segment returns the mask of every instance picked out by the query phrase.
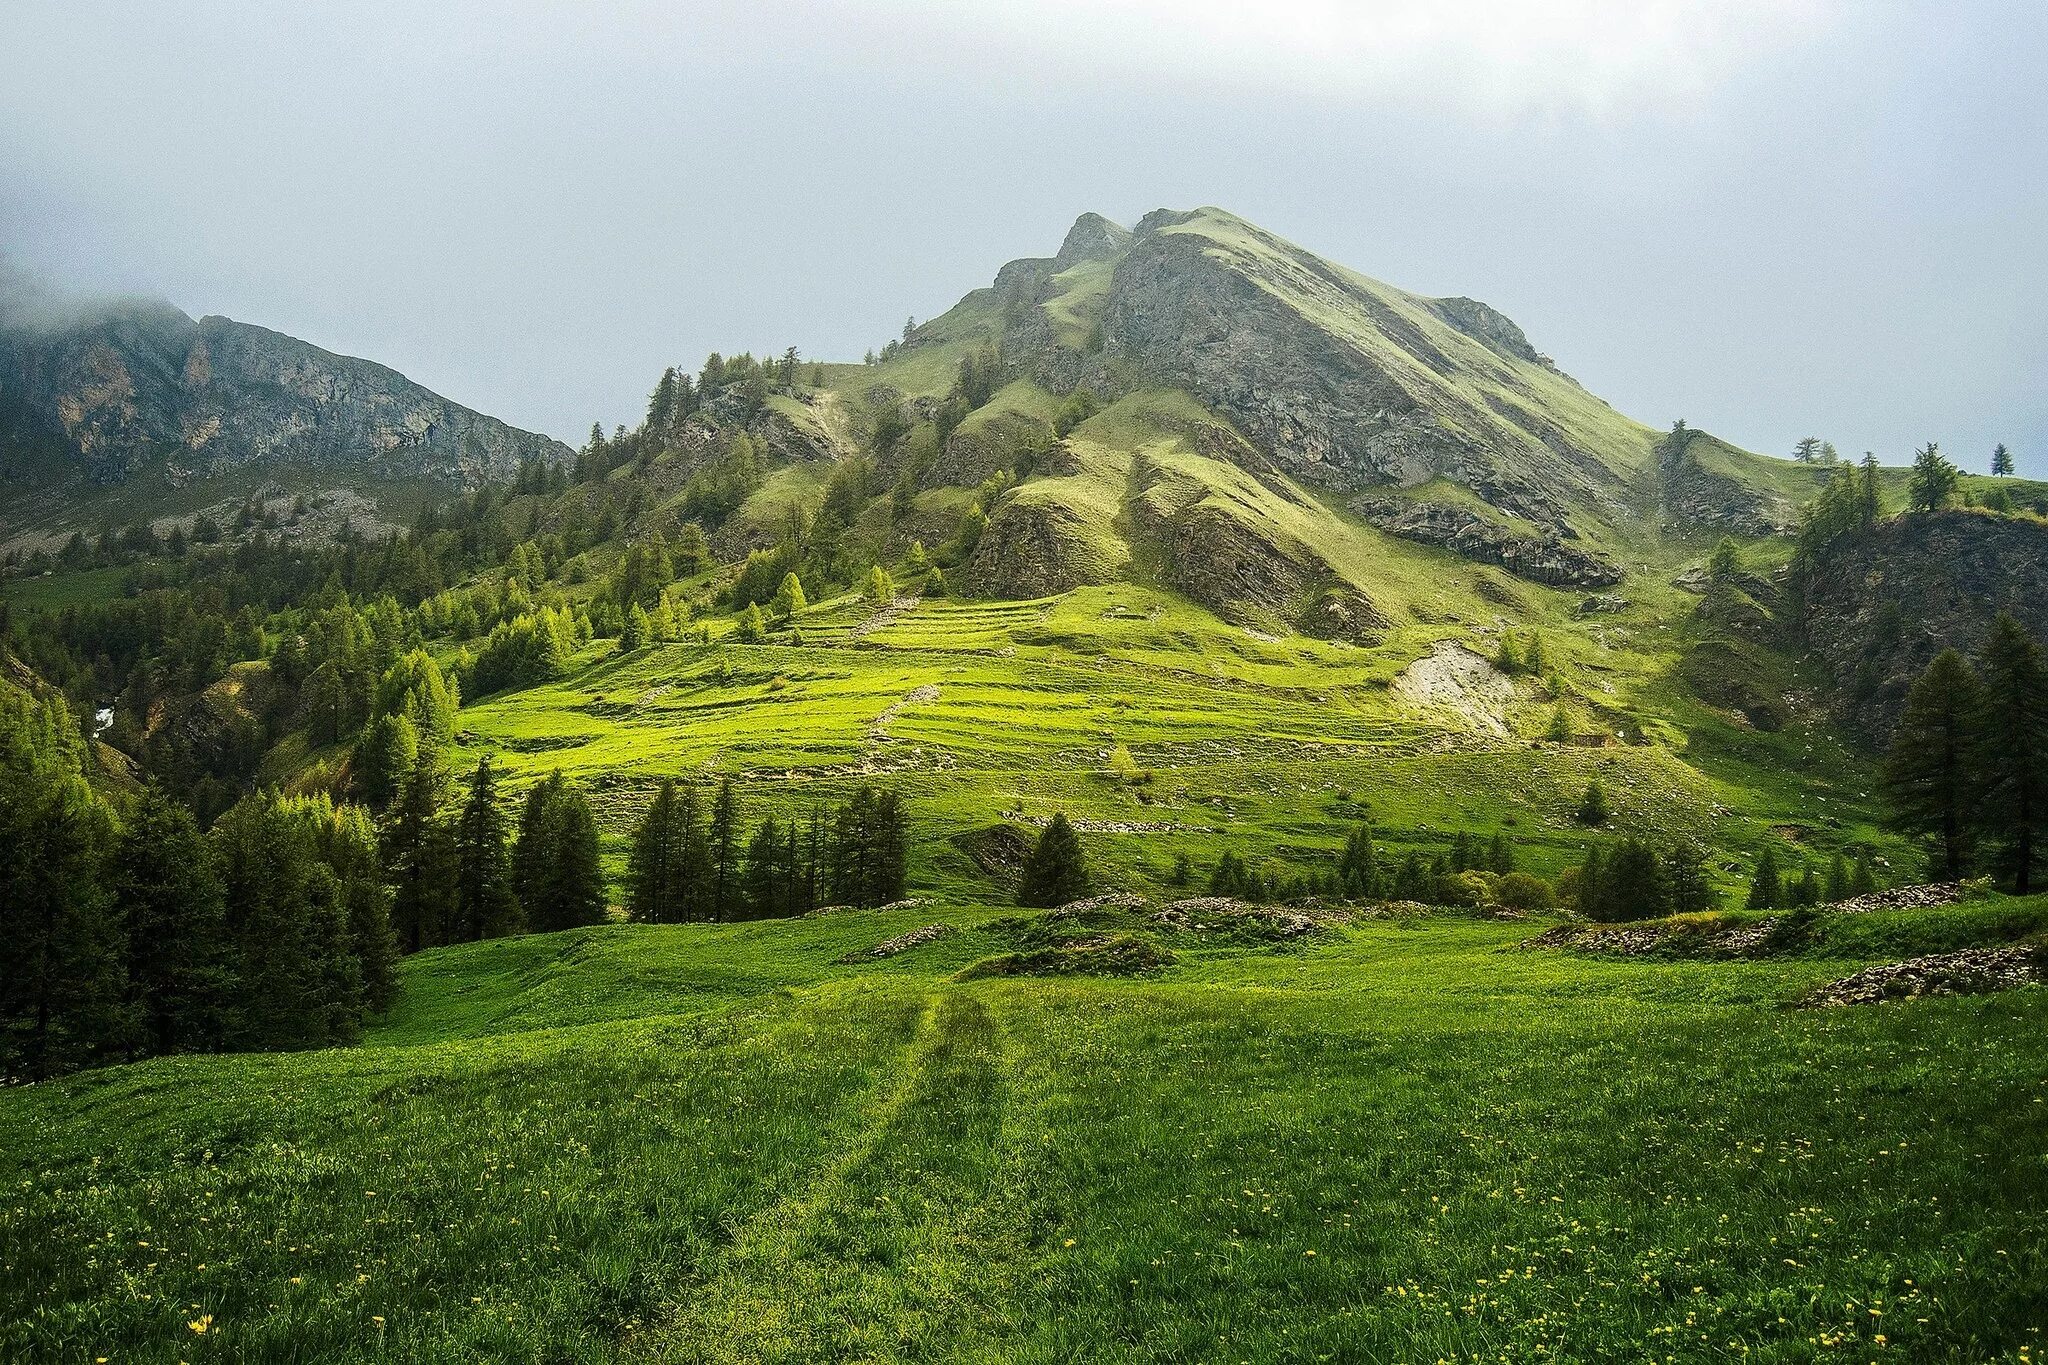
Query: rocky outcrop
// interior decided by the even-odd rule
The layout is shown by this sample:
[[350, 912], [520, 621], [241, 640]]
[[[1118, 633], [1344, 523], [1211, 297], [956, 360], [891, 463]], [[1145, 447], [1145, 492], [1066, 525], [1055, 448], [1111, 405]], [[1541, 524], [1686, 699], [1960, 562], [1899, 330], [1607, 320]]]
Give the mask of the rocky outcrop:
[[1115, 567], [1100, 564], [1080, 515], [1064, 504], [1048, 499], [1012, 498], [1002, 504], [992, 517], [969, 564], [970, 580], [988, 595], [1006, 598], [1035, 598], [1063, 592], [1085, 584], [1110, 581]]
[[1702, 460], [1702, 445], [1719, 444], [1704, 432], [1682, 428], [1667, 435], [1657, 446], [1658, 489], [1665, 516], [1677, 524], [1719, 529], [1741, 535], [1762, 536], [1781, 534], [1797, 524], [1797, 509], [1779, 497], [1767, 493], [1728, 474], [1711, 470]]
[[1313, 638], [1363, 645], [1373, 645], [1382, 642], [1392, 622], [1369, 597], [1353, 588], [1333, 587], [1318, 595], [1295, 621], [1298, 630]]
[[1070, 228], [1058, 253], [1052, 261], [1052, 273], [1059, 273], [1088, 261], [1116, 260], [1128, 249], [1133, 239], [1132, 231], [1090, 211], [1081, 215]]
[[160, 468], [173, 480], [283, 463], [341, 469], [375, 478], [428, 478], [462, 485], [511, 477], [523, 460], [566, 461], [572, 454], [561, 442], [517, 429], [436, 395], [385, 366], [325, 351], [280, 333], [214, 316], [194, 321], [171, 305], [151, 302], [110, 305], [60, 323], [0, 319], [0, 458], [11, 476], [32, 464], [41, 472], [80, 471], [97, 484], [119, 483], [146, 469]]
[[1353, 509], [1377, 528], [1408, 540], [1439, 546], [1471, 559], [1496, 564], [1519, 577], [1553, 586], [1587, 589], [1612, 586], [1622, 581], [1621, 571], [1603, 557], [1569, 544], [1551, 533], [1519, 534], [1466, 508], [1387, 497], [1357, 500]]
[[1806, 641], [1832, 674], [1842, 715], [1873, 741], [1889, 735], [1911, 683], [1942, 648], [1954, 647], [1970, 655], [1980, 648], [1997, 613], [2010, 613], [2038, 637], [2048, 636], [2048, 525], [2033, 519], [1959, 510], [1897, 517], [1860, 536], [1845, 537], [1818, 558], [1799, 584], [1798, 600]]
[[1803, 1003], [1821, 1007], [1880, 1003], [1929, 996], [1988, 993], [2048, 982], [2048, 957], [2038, 945], [1968, 949], [1867, 968], [1818, 988]]

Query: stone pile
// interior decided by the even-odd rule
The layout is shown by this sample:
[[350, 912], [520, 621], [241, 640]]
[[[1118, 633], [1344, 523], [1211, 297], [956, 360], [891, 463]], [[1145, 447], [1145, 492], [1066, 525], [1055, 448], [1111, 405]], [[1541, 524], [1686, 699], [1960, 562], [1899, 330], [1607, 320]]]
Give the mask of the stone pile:
[[1935, 995], [1978, 994], [2041, 983], [2048, 978], [2042, 949], [2026, 945], [1991, 948], [1974, 948], [1867, 968], [1817, 989], [1804, 1003], [1820, 1007], [1865, 1004]]

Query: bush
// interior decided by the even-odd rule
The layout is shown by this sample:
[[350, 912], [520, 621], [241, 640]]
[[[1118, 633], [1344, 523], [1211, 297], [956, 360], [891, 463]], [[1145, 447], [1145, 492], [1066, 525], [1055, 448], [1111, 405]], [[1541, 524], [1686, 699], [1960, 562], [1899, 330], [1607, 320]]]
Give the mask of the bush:
[[1555, 907], [1556, 899], [1551, 887], [1540, 879], [1528, 873], [1510, 872], [1500, 878], [1494, 889], [1494, 901], [1502, 906], [1525, 911], [1546, 911]]

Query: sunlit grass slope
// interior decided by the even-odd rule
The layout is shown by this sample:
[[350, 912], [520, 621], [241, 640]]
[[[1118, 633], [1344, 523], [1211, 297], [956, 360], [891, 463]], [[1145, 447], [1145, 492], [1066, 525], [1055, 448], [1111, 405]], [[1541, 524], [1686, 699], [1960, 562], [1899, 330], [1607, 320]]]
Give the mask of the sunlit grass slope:
[[[2048, 991], [1825, 1011], [1782, 1008], [1814, 983], [1917, 943], [1910, 916], [1877, 917], [1809, 957], [1753, 962], [1610, 960], [1502, 951], [1533, 927], [1440, 919], [1354, 925], [1290, 950], [1191, 947], [1151, 979], [951, 979], [1021, 932], [995, 910], [930, 908], [731, 927], [611, 928], [438, 950], [409, 961], [402, 1004], [363, 1048], [301, 1055], [163, 1059], [0, 1095], [0, 1358], [42, 1361], [1123, 1361], [1505, 1360], [2016, 1361], [2037, 1355], [2048, 1312]], [[840, 956], [934, 919], [958, 932], [883, 963], [837, 966]]]

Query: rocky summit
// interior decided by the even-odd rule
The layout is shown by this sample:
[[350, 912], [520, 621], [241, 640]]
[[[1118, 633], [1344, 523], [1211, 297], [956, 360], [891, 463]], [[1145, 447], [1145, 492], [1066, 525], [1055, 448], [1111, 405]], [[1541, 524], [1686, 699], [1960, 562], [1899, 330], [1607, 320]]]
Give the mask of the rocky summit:
[[572, 454], [561, 442], [511, 426], [435, 394], [381, 364], [329, 352], [279, 332], [213, 315], [195, 320], [166, 302], [132, 301], [89, 305], [52, 314], [0, 308], [0, 490], [78, 484], [75, 496], [153, 476], [175, 486], [289, 466], [300, 468], [299, 478], [378, 482], [425, 479], [454, 488], [510, 479], [526, 461], [561, 462]]

